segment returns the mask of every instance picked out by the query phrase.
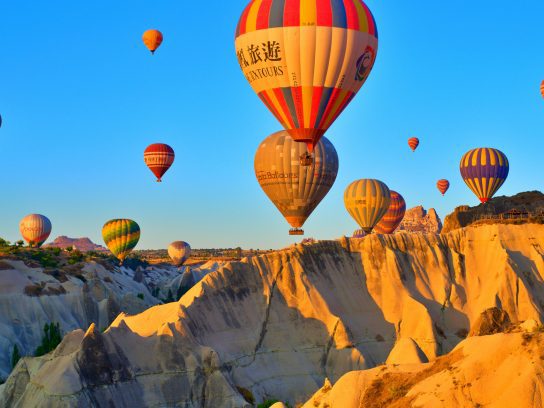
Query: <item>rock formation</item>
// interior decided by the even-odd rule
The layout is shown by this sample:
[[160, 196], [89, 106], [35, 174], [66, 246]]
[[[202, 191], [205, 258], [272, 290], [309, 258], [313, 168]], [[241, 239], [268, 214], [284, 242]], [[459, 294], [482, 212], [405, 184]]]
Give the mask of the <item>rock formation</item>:
[[110, 252], [105, 247], [95, 244], [88, 238], [70, 238], [66, 236], [60, 236], [50, 243], [44, 245], [44, 247], [57, 247], [62, 249], [71, 248], [76, 249], [82, 252], [94, 251], [99, 252]]
[[[463, 206], [457, 207], [452, 214], [448, 215], [445, 219], [443, 233], [449, 232], [455, 229], [465, 227], [478, 222], [496, 223], [503, 222], [535, 222], [544, 223], [544, 194], [538, 191], [520, 193], [512, 197], [504, 196], [495, 197], [486, 204], [481, 204], [475, 207]], [[507, 218], [502, 220], [495, 218], [511, 210], [522, 213], [524, 213], [520, 219], [511, 219]], [[488, 220], [491, 216], [494, 218]], [[530, 218], [528, 221], [526, 217]]]
[[[349, 371], [370, 369], [387, 361], [395, 364], [404, 349], [410, 351], [410, 370], [417, 371], [418, 361], [432, 361], [455, 348], [486, 309], [497, 307], [506, 312], [513, 323], [531, 319], [540, 325], [544, 308], [544, 225], [491, 225], [456, 230], [448, 234], [415, 234], [371, 235], [361, 239], [318, 242], [221, 265], [192, 288], [177, 302], [153, 307], [137, 315], [120, 314], [104, 334], [95, 329], [85, 335], [81, 330], [71, 333], [53, 353], [42, 357], [22, 359], [5, 385], [0, 398], [0, 406], [124, 406], [245, 407], [251, 398], [257, 403], [274, 398], [292, 404], [305, 402], [329, 378], [333, 384]], [[465, 361], [476, 368], [479, 364], [493, 364], [485, 357], [494, 351], [504, 356], [524, 342], [520, 334], [501, 334], [490, 337], [469, 337], [456, 352], [435, 363], [457, 366]], [[534, 370], [541, 369], [536, 348], [533, 362], [522, 360], [515, 367], [505, 359], [493, 362], [511, 384], [494, 384], [484, 365], [479, 368], [483, 386], [519, 394]], [[463, 377], [455, 376], [460, 387], [451, 386], [456, 370], [433, 381], [445, 384], [438, 392], [441, 399], [453, 399], [450, 394], [468, 388]], [[377, 368], [357, 377], [358, 390], [371, 385], [383, 368]], [[407, 372], [407, 365], [386, 371], [393, 374]], [[511, 372], [519, 373], [520, 382], [512, 381]], [[422, 401], [430, 401], [434, 394], [427, 393]], [[498, 341], [486, 343], [485, 339], [495, 337]], [[410, 397], [419, 394], [410, 387]], [[403, 388], [394, 395], [405, 396]], [[491, 351], [484, 356], [481, 349]]]
[[441, 232], [442, 228], [441, 220], [435, 210], [431, 207], [427, 212], [421, 205], [407, 210], [404, 218], [396, 231], [402, 231], [424, 233], [432, 233], [437, 234]]

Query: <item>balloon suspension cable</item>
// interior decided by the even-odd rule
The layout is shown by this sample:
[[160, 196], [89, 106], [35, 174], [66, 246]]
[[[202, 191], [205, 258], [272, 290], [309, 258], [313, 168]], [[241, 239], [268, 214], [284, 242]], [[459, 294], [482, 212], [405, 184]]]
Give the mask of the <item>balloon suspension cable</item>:
[[289, 235], [295, 236], [298, 235], [304, 235], [304, 230], [303, 230], [299, 228], [293, 228], [289, 230]]

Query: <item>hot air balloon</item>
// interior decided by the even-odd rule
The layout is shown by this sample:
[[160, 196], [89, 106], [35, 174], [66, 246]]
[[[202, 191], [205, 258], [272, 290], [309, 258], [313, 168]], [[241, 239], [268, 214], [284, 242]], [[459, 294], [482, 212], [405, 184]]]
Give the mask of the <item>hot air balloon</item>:
[[541, 83], [540, 88], [541, 94], [544, 99], [544, 79]]
[[391, 200], [391, 196], [389, 188], [383, 182], [373, 179], [362, 179], [352, 182], [346, 189], [344, 195], [344, 203], [348, 212], [355, 220], [365, 233], [369, 234], [386, 213], [389, 207]]
[[374, 233], [385, 234], [392, 234], [398, 227], [402, 221], [404, 217], [406, 210], [406, 204], [404, 198], [398, 193], [392, 190], [390, 192], [391, 197], [391, 201], [388, 210], [382, 218], [374, 228]]
[[175, 241], [170, 244], [168, 248], [168, 253], [170, 257], [175, 265], [180, 266], [190, 257], [191, 253], [191, 248], [189, 244], [183, 241]]
[[252, 0], [241, 15], [235, 34], [235, 46], [239, 64], [247, 80], [263, 102], [296, 141], [306, 143], [311, 153], [318, 141], [362, 87], [374, 65], [378, 44], [378, 35], [375, 21], [368, 7], [360, 0], [327, 1], [319, 0]]
[[286, 131], [280, 131], [269, 136], [261, 143], [257, 150], [254, 161], [254, 166], [256, 177], [261, 187], [292, 227], [289, 235], [303, 235], [301, 228], [306, 220], [325, 196], [333, 185], [338, 171], [338, 157], [334, 147], [328, 139], [322, 138], [315, 147], [315, 158], [310, 166], [302, 166], [297, 158], [305, 151], [305, 146], [294, 141]]
[[19, 226], [20, 232], [24, 240], [28, 243], [30, 247], [40, 247], [47, 239], [51, 233], [52, 227], [50, 220], [46, 216], [38, 214], [31, 214], [24, 217], [20, 222]]
[[438, 189], [441, 193], [442, 195], [446, 195], [445, 194], [449, 188], [450, 184], [448, 180], [444, 179], [440, 179], [442, 180], [438, 180], [437, 184], [436, 184]]
[[135, 221], [128, 219], [114, 219], [105, 223], [102, 230], [102, 235], [105, 243], [110, 250], [119, 260], [122, 264], [126, 257], [138, 243], [140, 236], [140, 228]]
[[482, 203], [486, 203], [490, 199], [491, 199], [507, 178], [509, 171], [509, 163], [505, 154], [498, 150], [493, 148], [476, 148], [464, 154], [461, 160], [460, 169], [461, 174], [466, 184], [474, 193], [478, 197]]
[[158, 143], [149, 145], [144, 152], [144, 160], [146, 164], [149, 168], [154, 174], [157, 178], [157, 182], [161, 182], [163, 180], [161, 178], [170, 167], [174, 161], [175, 155], [174, 151], [171, 147], [166, 144]]
[[365, 237], [366, 235], [366, 234], [362, 229], [358, 229], [353, 232], [352, 238], [356, 238], [356, 239]]
[[161, 32], [155, 29], [151, 29], [146, 31], [145, 31], [142, 37], [142, 39], [147, 48], [148, 48], [153, 55], [157, 48], [158, 49], [161, 44], [163, 40], [163, 36]]
[[419, 139], [415, 137], [413, 137], [408, 139], [408, 144], [412, 151], [415, 152], [419, 144]]

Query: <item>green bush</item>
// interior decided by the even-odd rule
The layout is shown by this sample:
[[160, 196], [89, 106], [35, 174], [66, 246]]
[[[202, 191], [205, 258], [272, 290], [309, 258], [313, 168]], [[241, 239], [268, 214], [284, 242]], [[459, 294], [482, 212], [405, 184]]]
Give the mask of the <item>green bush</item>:
[[20, 359], [21, 358], [19, 350], [17, 345], [14, 345], [14, 346], [11, 359], [11, 363], [12, 369], [16, 366], [17, 363]]
[[35, 356], [41, 356], [46, 354], [52, 351], [59, 345], [62, 340], [62, 337], [59, 323], [45, 323], [43, 331], [44, 331], [44, 335], [42, 339], [41, 345], [37, 348], [35, 352]]

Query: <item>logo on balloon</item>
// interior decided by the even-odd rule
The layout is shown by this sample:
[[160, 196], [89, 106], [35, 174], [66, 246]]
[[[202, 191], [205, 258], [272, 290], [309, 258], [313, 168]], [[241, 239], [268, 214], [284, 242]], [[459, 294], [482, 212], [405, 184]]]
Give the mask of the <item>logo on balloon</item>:
[[356, 81], [365, 81], [368, 76], [373, 65], [374, 60], [375, 56], [375, 51], [371, 46], [367, 46], [363, 54], [358, 59], [356, 64], [357, 68], [355, 78]]

